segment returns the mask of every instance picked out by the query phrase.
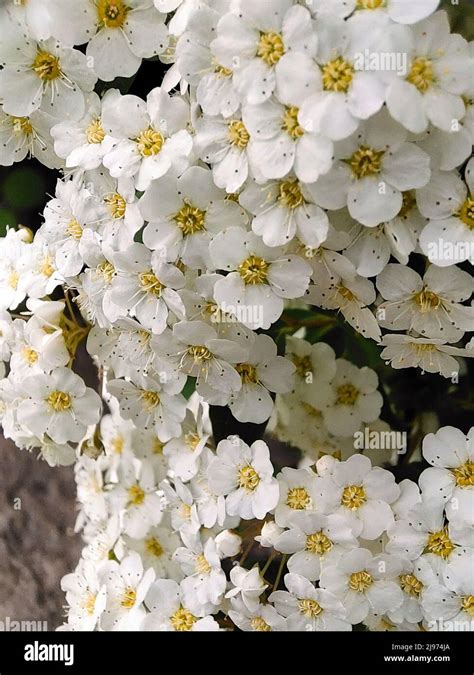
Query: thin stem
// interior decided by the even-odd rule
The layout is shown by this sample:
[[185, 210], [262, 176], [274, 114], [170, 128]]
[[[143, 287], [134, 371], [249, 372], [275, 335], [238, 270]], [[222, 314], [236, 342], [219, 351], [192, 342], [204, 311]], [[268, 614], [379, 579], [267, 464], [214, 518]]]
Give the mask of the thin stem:
[[263, 578], [270, 565], [274, 559], [277, 555], [276, 551], [274, 549], [269, 556], [265, 564], [260, 573]]
[[274, 590], [278, 590], [278, 586], [287, 560], [288, 556], [287, 554], [284, 554], [281, 559], [277, 574], [273, 587]]

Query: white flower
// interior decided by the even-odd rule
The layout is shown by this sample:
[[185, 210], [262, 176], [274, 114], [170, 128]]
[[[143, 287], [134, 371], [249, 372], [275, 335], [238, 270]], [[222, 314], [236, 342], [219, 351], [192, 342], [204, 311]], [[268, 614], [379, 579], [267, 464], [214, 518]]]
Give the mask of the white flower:
[[30, 0], [25, 3], [14, 0], [7, 0], [0, 9], [0, 13], [2, 24], [7, 18], [11, 23], [24, 24], [27, 34], [35, 39], [42, 40], [49, 38], [52, 33], [51, 31], [53, 22], [52, 9], [52, 0]]
[[[189, 595], [195, 595], [197, 602], [204, 606], [208, 604], [219, 605], [226, 588], [226, 577], [221, 564], [214, 539], [210, 536], [204, 544], [199, 535], [192, 532], [188, 533], [184, 528], [181, 532], [181, 537], [185, 546], [177, 548], [173, 556], [173, 560], [180, 564], [182, 571], [187, 575], [182, 585], [185, 601]], [[193, 600], [187, 603], [192, 607], [196, 601]]]
[[98, 229], [102, 237], [103, 245], [119, 251], [125, 249], [133, 243], [135, 234], [143, 226], [143, 218], [140, 213], [134, 185], [133, 179], [124, 177], [115, 179], [98, 171], [94, 177], [95, 194], [105, 207], [105, 211], [101, 214]]
[[308, 286], [311, 269], [307, 262], [297, 255], [285, 253], [284, 249], [267, 247], [256, 235], [239, 227], [230, 227], [215, 237], [210, 246], [211, 258], [216, 268], [231, 272], [225, 277], [216, 282], [214, 293], [217, 304], [225, 311], [235, 314], [242, 323], [250, 328], [267, 328], [280, 317], [284, 306], [284, 298], [294, 298], [302, 296]]
[[144, 231], [143, 240], [148, 247], [159, 252], [164, 259], [174, 261], [180, 257], [186, 265], [203, 267], [210, 266], [209, 245], [213, 236], [229, 225], [245, 225], [245, 217], [243, 211], [235, 202], [226, 200], [226, 194], [213, 184], [211, 171], [200, 167], [190, 167], [178, 179], [171, 175], [153, 183], [140, 200], [139, 204], [142, 215], [149, 223]]
[[158, 526], [150, 528], [144, 537], [140, 539], [133, 539], [125, 534], [123, 538], [129, 550], [138, 552], [145, 565], [154, 569], [159, 578], [171, 578], [179, 581], [182, 577], [179, 567], [172, 559], [174, 553], [180, 544], [179, 536], [173, 532], [170, 527], [162, 524]]
[[248, 154], [252, 171], [261, 183], [265, 179], [279, 179], [284, 177], [292, 170], [300, 181], [313, 184], [320, 175], [327, 174], [331, 167], [333, 159], [333, 144], [328, 138], [310, 129], [303, 129], [299, 121], [299, 106], [307, 86], [303, 83], [298, 93], [291, 92], [291, 98], [284, 96], [284, 103], [272, 98], [258, 105], [245, 105], [242, 112], [244, 124], [250, 135]]
[[183, 481], [188, 481], [196, 475], [199, 469], [201, 454], [207, 444], [210, 434], [210, 429], [204, 424], [202, 407], [198, 404], [197, 417], [189, 408], [186, 412], [182, 425], [182, 433], [180, 437], [172, 439], [165, 445], [163, 451], [168, 460], [171, 471]]
[[67, 167], [80, 167], [86, 170], [91, 170], [99, 167], [105, 154], [114, 146], [115, 140], [106, 134], [102, 126], [100, 117], [101, 109], [101, 103], [99, 97], [93, 92], [86, 98], [86, 107], [84, 115], [78, 121], [70, 121], [60, 122], [51, 128], [51, 135], [54, 140], [54, 150], [58, 156], [65, 159]]
[[455, 172], [434, 172], [430, 183], [417, 192], [417, 203], [422, 214], [429, 220], [420, 235], [420, 247], [425, 255], [436, 265], [442, 267], [453, 265], [467, 260], [474, 263], [474, 162], [470, 159], [465, 172], [467, 187]]
[[365, 226], [372, 227], [392, 219], [399, 214], [403, 203], [402, 192], [427, 185], [430, 175], [430, 160], [428, 155], [414, 144], [406, 142], [406, 133], [400, 125], [390, 118], [386, 110], [382, 109], [379, 113], [366, 122], [350, 137], [336, 144], [334, 153], [336, 160], [329, 172], [318, 180], [311, 188], [313, 196], [322, 207], [334, 209], [341, 208], [347, 204], [351, 216]]
[[[336, 373], [331, 382], [332, 392], [332, 397], [327, 399], [321, 411], [323, 415], [324, 422], [330, 432], [336, 436], [352, 436], [354, 432], [360, 429], [362, 423], [374, 422], [378, 418], [383, 402], [382, 395], [377, 391], [378, 379], [376, 372], [367, 367], [359, 368], [345, 359], [336, 359]], [[310, 395], [305, 399], [311, 403]]]
[[255, 607], [251, 609], [245, 605], [243, 601], [239, 598], [232, 598], [231, 602], [232, 608], [228, 612], [229, 617], [240, 630], [246, 632], [259, 632], [286, 631], [287, 627], [285, 619], [276, 610], [272, 605], [256, 603]]
[[107, 604], [101, 619], [101, 626], [106, 630], [117, 630], [136, 629], [145, 612], [143, 605], [143, 601], [155, 577], [155, 571], [150, 568], [144, 572], [142, 561], [138, 553], [132, 552], [119, 563], [109, 560], [108, 567], [104, 571], [104, 579], [107, 591]]
[[368, 549], [358, 548], [351, 551], [339, 559], [335, 566], [325, 566], [321, 572], [320, 587], [328, 590], [336, 596], [342, 603], [346, 611], [346, 619], [354, 625], [364, 620], [370, 612], [381, 614], [395, 610], [403, 603], [403, 593], [395, 580], [402, 568], [401, 562], [397, 557], [383, 554], [374, 557]]
[[56, 187], [56, 197], [50, 200], [45, 207], [44, 214], [45, 221], [38, 233], [39, 240], [48, 242], [55, 254], [55, 264], [60, 273], [66, 276], [74, 276], [80, 272], [84, 264], [84, 255], [96, 236], [91, 226], [97, 217], [99, 208], [94, 196], [85, 187], [79, 186], [74, 180], [58, 181]]
[[316, 511], [317, 489], [316, 475], [311, 470], [303, 469], [296, 469], [284, 467], [277, 477], [279, 486], [279, 501], [275, 511], [275, 522], [282, 527], [288, 527], [291, 518], [296, 512], [300, 512], [304, 510], [312, 511]]
[[70, 44], [81, 44], [87, 42], [86, 56], [92, 60], [94, 71], [101, 80], [110, 81], [117, 77], [130, 77], [137, 71], [143, 58], [150, 58], [163, 52], [167, 45], [167, 33], [163, 17], [154, 9], [152, 0], [89, 0], [53, 0], [54, 4], [53, 15], [55, 32], [59, 38]]
[[287, 523], [287, 528], [274, 542], [275, 549], [283, 553], [292, 554], [287, 563], [289, 571], [305, 577], [311, 581], [319, 580], [321, 566], [332, 564], [349, 549], [358, 545], [351, 528], [342, 516], [335, 514], [325, 515], [317, 513], [308, 513], [304, 511], [290, 516]]
[[252, 229], [254, 233], [262, 237], [264, 242], [268, 246], [281, 246], [287, 244], [296, 236], [300, 242], [312, 248], [318, 248], [327, 237], [328, 229], [328, 216], [315, 202], [306, 186], [293, 177], [278, 182], [272, 181], [262, 185], [255, 183], [249, 183], [239, 196], [239, 203], [256, 216], [252, 219]]
[[24, 37], [20, 27], [11, 26], [4, 35], [0, 49], [0, 61], [4, 68], [0, 72], [0, 95], [2, 99], [4, 112], [17, 117], [27, 116], [39, 109], [60, 120], [80, 118], [85, 110], [85, 93], [92, 91], [98, 77], [89, 66], [85, 55], [52, 39], [40, 43]]
[[219, 533], [215, 538], [216, 549], [220, 559], [223, 559], [237, 556], [241, 550], [242, 544], [242, 538], [236, 533], [231, 530], [226, 529]]
[[[318, 24], [319, 43], [316, 58], [319, 67], [315, 81], [316, 92], [305, 98], [300, 110], [299, 119], [302, 127], [306, 130], [321, 134], [335, 141], [348, 137], [358, 128], [360, 120], [369, 118], [380, 110], [384, 102], [386, 85], [383, 80], [383, 73], [363, 70], [357, 67], [357, 59], [363, 50], [364, 41], [361, 37], [361, 27], [357, 17], [345, 21], [328, 15], [319, 17]], [[383, 39], [374, 40], [374, 31], [376, 36], [380, 31], [376, 22], [370, 22], [364, 29], [366, 46], [371, 48], [371, 53], [375, 56], [389, 45], [389, 27], [384, 28]]]
[[210, 490], [216, 495], [226, 495], [226, 509], [229, 515], [239, 515], [242, 519], [262, 518], [275, 507], [278, 501], [279, 491], [278, 482], [273, 476], [273, 469], [267, 445], [262, 441], [255, 441], [250, 447], [238, 437], [234, 436], [222, 441], [217, 446], [215, 459], [209, 464], [207, 472]]
[[58, 121], [46, 113], [38, 110], [27, 116], [18, 116], [6, 114], [0, 106], [0, 165], [9, 166], [15, 162], [19, 162], [28, 157], [34, 157], [49, 168], [59, 168], [62, 164], [62, 160], [55, 155], [49, 129]]
[[185, 417], [186, 401], [180, 393], [183, 383], [181, 378], [171, 378], [165, 377], [163, 382], [156, 376], [137, 374], [131, 382], [121, 379], [110, 380], [107, 385], [108, 391], [119, 400], [120, 414], [125, 419], [132, 419], [135, 425], [143, 429], [154, 428], [160, 440], [164, 442], [181, 434], [181, 423]]
[[473, 630], [474, 626], [472, 611], [474, 592], [472, 569], [473, 565], [473, 549], [461, 552], [451, 560], [444, 569], [443, 578], [444, 583], [433, 584], [426, 589], [420, 601], [426, 618], [434, 630]]
[[137, 190], [144, 190], [149, 186], [151, 181], [165, 175], [172, 167], [180, 172], [186, 167], [192, 147], [192, 140], [185, 128], [189, 114], [188, 106], [184, 100], [176, 96], [171, 97], [159, 87], [154, 89], [148, 94], [146, 102], [136, 96], [128, 95], [123, 96], [116, 90], [112, 90], [105, 100], [102, 111], [102, 124], [104, 131], [118, 141], [114, 148], [105, 155], [103, 163], [113, 177], [134, 177]]
[[284, 576], [284, 580], [287, 591], [275, 591], [269, 597], [269, 601], [274, 603], [276, 610], [287, 618], [287, 627], [289, 631], [348, 631], [352, 630], [351, 624], [345, 621], [345, 608], [339, 599], [329, 591], [320, 588], [316, 589], [313, 584], [304, 577], [298, 574], [291, 573]]
[[423, 441], [422, 451], [425, 458], [435, 468], [428, 468], [420, 475], [419, 484], [424, 498], [445, 505], [447, 517], [453, 525], [474, 524], [474, 428], [465, 436], [460, 430], [449, 426], [440, 428], [435, 434], [428, 434]]
[[271, 521], [265, 521], [261, 529], [260, 535], [256, 536], [255, 539], [262, 547], [267, 548], [273, 547], [280, 536], [284, 532], [283, 528], [279, 527], [274, 521], [270, 520]]
[[70, 441], [80, 441], [84, 436], [88, 426], [98, 422], [101, 414], [101, 401], [97, 393], [90, 388], [86, 387], [82, 379], [68, 368], [58, 368], [48, 375], [38, 374], [26, 378], [22, 384], [24, 397], [17, 410], [18, 421], [34, 434], [40, 437], [45, 433], [54, 441], [61, 444]]
[[143, 326], [158, 334], [164, 331], [169, 320], [169, 313], [180, 319], [184, 319], [184, 306], [176, 290], [184, 286], [185, 281], [182, 272], [176, 267], [158, 255], [153, 255], [144, 244], [133, 243], [127, 249], [113, 253], [113, 262], [116, 273], [112, 281], [111, 290], [111, 301], [120, 308], [120, 313], [124, 316], [129, 312], [136, 317]]
[[412, 132], [419, 133], [425, 130], [430, 122], [435, 126], [445, 131], [453, 131], [453, 123], [464, 116], [465, 108], [461, 96], [469, 86], [471, 66], [467, 42], [459, 36], [451, 35], [446, 12], [437, 13], [412, 27], [411, 45], [408, 49], [409, 68], [405, 78], [393, 78], [386, 94], [386, 103], [391, 116]]
[[188, 608], [184, 599], [184, 589], [171, 579], [158, 579], [151, 587], [146, 598], [146, 604], [150, 611], [145, 618], [140, 629], [147, 631], [162, 631], [166, 632], [175, 631], [181, 632], [186, 631], [220, 631], [218, 623], [203, 611], [198, 611], [196, 615]]
[[313, 383], [311, 401], [316, 408], [321, 408], [332, 395], [330, 383], [336, 373], [337, 368], [334, 349], [322, 341], [312, 344], [300, 338], [289, 336], [286, 341], [286, 357], [295, 365], [295, 381], [294, 392], [304, 398], [308, 389]]
[[[156, 353], [170, 363], [177, 371], [196, 378], [196, 390], [207, 400], [212, 396], [224, 394], [230, 396], [231, 392], [241, 389], [241, 378], [235, 369], [234, 364], [245, 361], [248, 357], [247, 349], [235, 341], [219, 338], [217, 332], [209, 325], [201, 321], [182, 321], [174, 324], [172, 332], [165, 332], [159, 336], [153, 346]], [[225, 405], [221, 399], [219, 405]]]
[[269, 392], [284, 393], [291, 390], [295, 368], [291, 362], [283, 357], [277, 355], [277, 347], [273, 340], [267, 335], [256, 335], [254, 340], [250, 347], [250, 355], [246, 362], [236, 364], [235, 368], [241, 377], [242, 387], [238, 392], [232, 394], [229, 403], [229, 407], [235, 418], [242, 422], [262, 423], [269, 418], [273, 409], [273, 401]]
[[369, 459], [363, 455], [355, 454], [346, 461], [335, 463], [332, 473], [317, 479], [318, 501], [323, 512], [337, 514], [343, 517], [347, 523], [352, 529], [355, 536], [359, 536], [367, 540], [375, 540], [394, 523], [394, 518], [390, 505], [398, 498], [400, 491], [392, 473], [378, 467], [372, 467]]
[[[179, 40], [176, 46], [176, 62], [181, 77], [196, 88], [196, 99], [205, 114], [212, 116], [221, 114], [227, 117], [235, 113], [240, 104], [240, 96], [235, 90], [233, 82], [233, 70], [220, 65], [212, 53], [211, 46], [220, 16], [216, 8], [200, 3], [198, 8], [190, 13], [185, 32]], [[197, 0], [187, 0], [195, 4]], [[176, 14], [171, 22], [175, 20]]]
[[420, 368], [425, 372], [442, 374], [444, 377], [451, 378], [459, 372], [460, 364], [453, 356], [472, 356], [467, 349], [456, 348], [446, 344], [444, 340], [434, 339], [417, 338], [407, 335], [384, 335], [381, 344], [385, 346], [381, 354], [381, 358], [388, 361], [393, 369], [416, 367]]
[[68, 621], [75, 630], [94, 630], [106, 606], [106, 586], [100, 581], [99, 570], [93, 562], [85, 560], [81, 560], [74, 573], [65, 575], [61, 580], [61, 589], [65, 592], [68, 605]]
[[126, 460], [119, 466], [118, 473], [119, 483], [113, 490], [110, 497], [112, 505], [119, 511], [124, 510], [123, 521], [124, 531], [130, 536], [136, 538], [143, 538], [150, 528], [159, 524], [162, 518], [163, 506], [162, 498], [157, 493], [153, 468], [143, 460], [138, 473], [132, 460]]
[[229, 13], [224, 15], [217, 24], [217, 37], [211, 44], [211, 50], [221, 65], [234, 71], [234, 86], [249, 104], [259, 104], [269, 98], [275, 88], [277, 72], [284, 66], [286, 55], [294, 51], [301, 52], [311, 57], [315, 54], [317, 43], [317, 36], [312, 28], [311, 17], [307, 9], [293, 4], [291, 0], [266, 0], [265, 5], [256, 4], [251, 0], [241, 0], [238, 14]]
[[245, 182], [249, 173], [248, 148], [250, 135], [239, 115], [234, 115], [226, 119], [220, 116], [204, 117], [196, 121], [194, 143], [196, 152], [201, 159], [211, 165], [213, 179], [216, 186], [224, 189], [229, 193], [236, 193]]
[[413, 330], [424, 336], [457, 342], [465, 332], [474, 330], [474, 308], [459, 304], [470, 299], [474, 286], [472, 276], [456, 267], [444, 268], [429, 266], [422, 279], [415, 271], [401, 265], [389, 264], [377, 278], [377, 288], [387, 301], [378, 306], [377, 316], [382, 326], [397, 330], [404, 329]]
[[254, 612], [258, 610], [260, 603], [259, 598], [267, 586], [262, 579], [258, 566], [253, 567], [252, 569], [248, 570], [236, 564], [230, 571], [230, 580], [232, 584], [232, 588], [226, 593], [226, 598], [232, 598], [234, 603], [237, 595], [239, 603], [250, 612]]

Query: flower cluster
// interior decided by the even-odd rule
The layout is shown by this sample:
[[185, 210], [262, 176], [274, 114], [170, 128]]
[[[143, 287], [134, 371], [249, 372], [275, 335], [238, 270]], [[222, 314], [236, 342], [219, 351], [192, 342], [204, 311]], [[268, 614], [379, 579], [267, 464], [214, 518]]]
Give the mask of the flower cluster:
[[[233, 0], [7, 0], [0, 9], [0, 165], [9, 166], [29, 156], [62, 173], [35, 235], [25, 227], [10, 229], [0, 243], [0, 419], [4, 433], [22, 448], [37, 448], [50, 465], [74, 464], [81, 508], [78, 523], [86, 543], [78, 569], [63, 579], [69, 611], [63, 630], [348, 630], [363, 622], [370, 630], [439, 628], [439, 622], [472, 621], [474, 590], [469, 584], [472, 555], [473, 437], [448, 426], [424, 438], [423, 453], [430, 464], [418, 483], [401, 481], [354, 449], [354, 435], [368, 428], [390, 428], [381, 414], [384, 402], [375, 369], [359, 366], [321, 339], [334, 324], [382, 347], [381, 357], [394, 369], [417, 368], [452, 379], [474, 353], [468, 334], [473, 331], [474, 196], [472, 51], [462, 36], [453, 34], [437, 0], [407, 1]], [[212, 417], [225, 411], [237, 430], [268, 424], [273, 436], [303, 450], [305, 458], [276, 472], [262, 431], [247, 445], [244, 434], [217, 434]], [[124, 90], [118, 78], [133, 78], [146, 58], [167, 70], [161, 84], [150, 89], [145, 99]], [[75, 370], [79, 355], [91, 357], [98, 369], [99, 385], [89, 387]], [[298, 311], [316, 321], [298, 323]], [[276, 579], [265, 577], [276, 566]]]

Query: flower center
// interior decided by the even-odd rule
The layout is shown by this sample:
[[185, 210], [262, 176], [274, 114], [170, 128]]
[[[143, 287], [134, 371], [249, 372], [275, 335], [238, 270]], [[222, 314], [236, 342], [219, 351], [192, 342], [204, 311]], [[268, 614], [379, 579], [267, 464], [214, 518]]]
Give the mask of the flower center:
[[191, 450], [195, 450], [199, 444], [201, 439], [200, 438], [200, 437], [197, 433], [193, 432], [189, 432], [184, 435], [184, 440], [186, 444]]
[[412, 574], [404, 574], [399, 577], [400, 585], [402, 589], [407, 595], [412, 596], [418, 598], [420, 595], [423, 588], [423, 583], [419, 580]]
[[163, 554], [164, 550], [159, 541], [155, 537], [151, 537], [145, 540], [145, 546], [148, 553], [153, 556], [158, 558]]
[[457, 215], [468, 227], [469, 229], [474, 230], [474, 200], [470, 197], [465, 200]]
[[97, 13], [100, 24], [107, 28], [121, 28], [125, 22], [129, 9], [122, 0], [99, 0], [97, 4]]
[[208, 574], [210, 573], [212, 569], [210, 565], [203, 554], [199, 554], [196, 559], [195, 568], [197, 573], [202, 574]]
[[367, 500], [367, 498], [364, 490], [361, 486], [351, 485], [345, 487], [341, 498], [341, 505], [353, 511], [354, 511], [361, 507]]
[[352, 384], [348, 383], [340, 386], [336, 389], [337, 393], [336, 404], [342, 405], [353, 406], [356, 402], [359, 396], [359, 390]]
[[181, 606], [170, 618], [170, 622], [175, 630], [180, 632], [185, 631], [191, 631], [194, 624], [197, 620], [197, 618], [187, 610]]
[[122, 436], [118, 436], [114, 438], [113, 438], [111, 442], [111, 447], [113, 452], [118, 455], [121, 455], [123, 450], [124, 444], [124, 440]]
[[303, 128], [299, 125], [298, 118], [299, 108], [295, 106], [286, 107], [282, 120], [282, 129], [294, 140], [301, 138], [303, 136], [304, 132]]
[[66, 226], [66, 234], [72, 237], [73, 239], [80, 240], [83, 234], [83, 229], [81, 225], [77, 220], [78, 219], [73, 218]]
[[240, 375], [243, 384], [249, 384], [258, 383], [258, 379], [256, 367], [251, 364], [246, 363], [236, 364], [235, 368]]
[[251, 627], [254, 631], [263, 632], [271, 632], [272, 630], [268, 623], [262, 618], [262, 617], [259, 616], [252, 618], [250, 622]]
[[140, 154], [144, 157], [149, 157], [159, 153], [164, 143], [164, 138], [162, 134], [151, 127], [141, 132], [135, 140]]
[[104, 140], [105, 136], [105, 132], [101, 124], [100, 119], [95, 119], [90, 123], [86, 129], [86, 137], [89, 144], [100, 144]]
[[324, 90], [336, 92], [347, 92], [351, 84], [354, 73], [354, 67], [340, 56], [322, 66], [322, 81]]
[[425, 93], [433, 84], [435, 80], [435, 77], [431, 61], [423, 57], [419, 57], [414, 60], [411, 65], [410, 70], [406, 78], [407, 81], [415, 86], [421, 93]]
[[467, 612], [469, 616], [474, 617], [474, 595], [469, 595], [471, 596], [467, 596], [463, 597], [462, 602], [462, 609]]
[[416, 205], [416, 200], [414, 195], [412, 191], [407, 191], [402, 193], [402, 206], [397, 217], [406, 218], [407, 216]]
[[450, 540], [446, 527], [444, 529], [438, 532], [432, 533], [429, 535], [427, 544], [424, 553], [432, 553], [439, 556], [444, 559], [447, 559], [456, 546]]
[[373, 582], [373, 578], [367, 571], [363, 570], [363, 571], [356, 572], [350, 575], [349, 580], [349, 585], [350, 589], [360, 593], [364, 592], [371, 586]]
[[16, 289], [18, 285], [19, 279], [19, 274], [14, 269], [8, 276], [8, 284], [12, 289]]
[[127, 587], [124, 592], [122, 597], [121, 604], [122, 607], [128, 609], [132, 608], [135, 604], [136, 600], [136, 593], [135, 589], [131, 587]]
[[381, 161], [384, 155], [384, 151], [379, 151], [366, 146], [360, 146], [351, 156], [347, 161], [352, 171], [354, 177], [359, 180], [365, 177], [380, 173], [381, 167]]
[[102, 277], [107, 284], [110, 284], [115, 274], [115, 269], [112, 263], [108, 261], [103, 261], [97, 266], [96, 271], [99, 276]]
[[175, 214], [174, 219], [177, 224], [182, 231], [184, 236], [191, 235], [206, 229], [205, 225], [206, 211], [200, 209], [189, 204], [184, 204], [184, 206]]
[[239, 468], [239, 487], [244, 489], [249, 492], [252, 492], [256, 489], [260, 482], [260, 478], [258, 474], [255, 470], [251, 465], [247, 465]]
[[39, 272], [43, 275], [47, 277], [51, 277], [54, 272], [55, 271], [53, 266], [52, 265], [52, 258], [48, 255], [46, 255], [39, 266]]
[[386, 6], [385, 5], [385, 0], [357, 0], [357, 9], [375, 9]]
[[22, 350], [22, 354], [24, 359], [30, 364], [32, 365], [37, 362], [38, 358], [38, 356], [37, 352], [30, 347], [24, 347]]
[[257, 49], [256, 55], [264, 61], [268, 66], [274, 66], [281, 58], [284, 55], [285, 51], [283, 40], [280, 34], [272, 31], [260, 34], [260, 38]]
[[291, 488], [288, 492], [286, 503], [291, 509], [298, 510], [304, 510], [310, 507], [312, 501], [310, 495], [304, 487], [294, 487], [296, 488]]
[[241, 120], [233, 120], [228, 123], [228, 137], [231, 145], [236, 146], [241, 149], [246, 148], [250, 139], [250, 135], [245, 126]]
[[220, 64], [216, 63], [214, 69], [214, 73], [218, 74], [224, 77], [230, 77], [233, 75], [233, 71], [230, 69], [225, 67]]
[[295, 354], [293, 354], [291, 359], [296, 369], [297, 374], [302, 378], [306, 378], [308, 374], [313, 372], [313, 368], [310, 356], [306, 355], [302, 357], [300, 357]]
[[306, 541], [305, 550], [317, 555], [321, 556], [328, 552], [332, 548], [333, 544], [331, 540], [321, 531], [311, 534], [306, 537]]
[[152, 448], [152, 453], [156, 455], [162, 455], [163, 453], [164, 443], [163, 443], [157, 438], [156, 437], [153, 441]]
[[237, 270], [242, 278], [245, 284], [250, 285], [262, 284], [266, 283], [269, 265], [263, 258], [253, 255], [252, 255], [239, 265]]
[[461, 466], [451, 470], [455, 478], [456, 484], [460, 487], [469, 487], [474, 486], [474, 462], [468, 461]]
[[18, 134], [29, 136], [33, 133], [33, 128], [31, 123], [28, 117], [12, 117], [12, 121], [13, 131]]
[[299, 183], [297, 180], [289, 180], [280, 182], [279, 187], [279, 191], [278, 202], [280, 206], [290, 209], [295, 209], [305, 203], [305, 200], [301, 191]]
[[85, 599], [83, 603], [83, 606], [88, 615], [93, 615], [95, 610], [96, 596], [96, 594], [90, 591], [87, 594]]
[[153, 272], [149, 271], [150, 272], [143, 272], [138, 275], [140, 286], [143, 291], [151, 294], [157, 297], [161, 297], [162, 291], [165, 287], [159, 280]]
[[195, 345], [188, 348], [187, 353], [193, 358], [195, 362], [206, 361], [211, 359], [213, 355], [209, 349], [204, 346], [199, 345]]
[[48, 405], [56, 412], [62, 412], [67, 410], [71, 408], [72, 402], [71, 396], [67, 393], [59, 390], [55, 390], [48, 395], [47, 401]]
[[143, 390], [140, 397], [143, 403], [143, 407], [149, 411], [153, 410], [157, 406], [158, 406], [160, 402], [160, 398], [159, 394], [155, 391], [151, 390]]
[[111, 215], [114, 219], [118, 219], [124, 217], [126, 210], [126, 201], [119, 193], [114, 193], [103, 198]]
[[441, 299], [433, 292], [426, 288], [423, 289], [423, 290], [413, 296], [414, 301], [419, 307], [422, 314], [427, 313], [431, 311], [439, 308], [441, 304]]
[[141, 505], [145, 499], [145, 493], [139, 484], [135, 484], [128, 489], [128, 494], [129, 498], [128, 505], [132, 505], [137, 506]]
[[52, 54], [39, 50], [31, 66], [32, 70], [37, 74], [40, 79], [47, 81], [51, 81], [60, 77], [61, 73], [59, 58]]
[[303, 599], [298, 602], [298, 607], [300, 612], [305, 616], [309, 618], [314, 618], [318, 616], [323, 610], [317, 601], [313, 599]]

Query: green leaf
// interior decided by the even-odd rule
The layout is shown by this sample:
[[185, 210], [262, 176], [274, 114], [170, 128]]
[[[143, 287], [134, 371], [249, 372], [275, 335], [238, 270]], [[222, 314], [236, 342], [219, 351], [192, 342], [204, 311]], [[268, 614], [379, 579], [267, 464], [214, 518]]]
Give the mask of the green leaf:
[[45, 198], [45, 185], [43, 176], [34, 169], [27, 167], [12, 169], [6, 178], [3, 185], [3, 191], [5, 202], [11, 207], [15, 209], [28, 209], [41, 205]]

